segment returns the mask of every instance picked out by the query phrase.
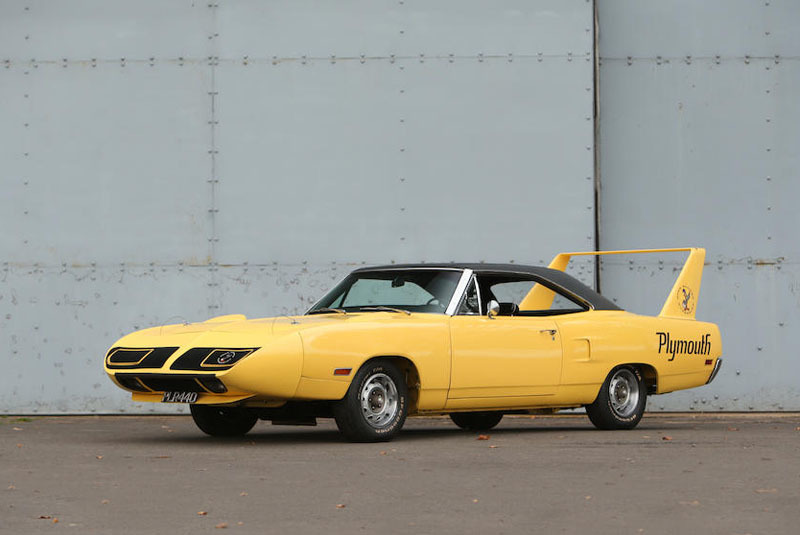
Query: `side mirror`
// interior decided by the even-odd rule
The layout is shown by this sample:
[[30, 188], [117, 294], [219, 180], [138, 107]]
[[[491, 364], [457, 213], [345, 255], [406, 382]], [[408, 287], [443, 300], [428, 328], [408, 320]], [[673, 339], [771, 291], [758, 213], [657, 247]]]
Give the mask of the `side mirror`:
[[499, 303], [495, 300], [491, 300], [488, 304], [487, 309], [487, 315], [489, 319], [494, 319], [498, 315], [500, 311], [500, 307]]

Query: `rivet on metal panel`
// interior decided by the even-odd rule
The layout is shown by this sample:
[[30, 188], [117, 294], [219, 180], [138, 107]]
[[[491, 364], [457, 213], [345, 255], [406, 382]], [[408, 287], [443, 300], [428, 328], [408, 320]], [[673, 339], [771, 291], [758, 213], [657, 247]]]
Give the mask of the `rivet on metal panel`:
[[243, 56], [242, 63], [244, 65], [248, 65], [248, 56]]
[[661, 56], [657, 56], [656, 59], [656, 61], [657, 65], [661, 65], [663, 60]]
[[66, 68], [68, 64], [68, 62], [67, 58], [62, 58], [62, 68]]
[[721, 56], [720, 55], [716, 55], [714, 59], [714, 60], [716, 64], [720, 64], [721, 60]]
[[479, 62], [483, 62], [484, 58], [483, 53], [479, 53], [478, 56], [478, 60]]
[[740, 375], [741, 375], [741, 371], [737, 369], [736, 372], [735, 372], [737, 376]]
[[123, 58], [120, 58], [120, 65], [121, 67], [125, 67], [126, 65], [126, 60], [123, 56]]
[[179, 66], [183, 66], [184, 64], [184, 57], [178, 57], [178, 64]]
[[632, 65], [633, 60], [632, 56], [627, 56], [627, 64], [628, 66]]
[[[331, 64], [335, 64], [336, 62], [336, 56], [334, 55], [330, 55], [330, 62]], [[392, 63], [393, 61], [393, 55], [392, 57]]]
[[779, 322], [778, 325], [779, 327], [783, 327], [784, 325], [784, 323], [783, 322]]
[[272, 59], [272, 65], [276, 65], [278, 64], [278, 60], [277, 56], [273, 56]]
[[572, 52], [568, 52], [567, 55], [567, 61], [570, 62], [572, 61], [573, 57], [573, 56]]
[[508, 63], [513, 62], [513, 55], [514, 54], [510, 53], [508, 55]]
[[686, 55], [688, 56], [685, 56], [684, 60], [686, 64], [691, 64], [692, 60], [692, 57], [690, 55]]
[[448, 56], [448, 61], [451, 63], [455, 62], [454, 61], [454, 54], [450, 53]]
[[[307, 57], [306, 55], [302, 55], [301, 58], [301, 64], [305, 65], [307, 62]], [[362, 64], [363, 62], [363, 54], [362, 56]]]
[[420, 63], [424, 63], [425, 59], [425, 55], [424, 54], [420, 54], [419, 57], [419, 61]]
[[544, 53], [540, 52], [537, 54], [537, 58], [538, 62], [542, 62], [543, 60], [543, 54]]
[[744, 63], [749, 65], [751, 57], [749, 55], [745, 55], [744, 58]]
[[763, 348], [761, 346], [757, 346], [757, 351], [762, 351]]
[[774, 58], [774, 62], [775, 64], [779, 64], [780, 60], [780, 56], [779, 55], [775, 55]]

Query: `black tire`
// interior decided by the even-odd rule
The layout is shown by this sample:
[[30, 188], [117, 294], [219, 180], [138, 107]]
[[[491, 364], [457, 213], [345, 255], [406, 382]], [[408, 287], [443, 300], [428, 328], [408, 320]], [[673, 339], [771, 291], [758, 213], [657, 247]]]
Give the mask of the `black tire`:
[[257, 412], [239, 407], [228, 407], [191, 404], [190, 409], [195, 425], [206, 434], [217, 437], [226, 437], [241, 436], [250, 431], [258, 420]]
[[486, 431], [495, 427], [503, 419], [503, 412], [463, 412], [461, 413], [452, 413], [449, 415], [452, 421], [459, 427], [466, 430], [475, 431]]
[[390, 440], [400, 432], [407, 416], [408, 408], [408, 391], [404, 375], [391, 361], [384, 359], [376, 359], [365, 364], [356, 374], [344, 398], [334, 404], [333, 413], [337, 426], [347, 439], [354, 442], [377, 442]]
[[605, 430], [632, 429], [636, 427], [643, 415], [646, 404], [647, 391], [641, 373], [637, 368], [630, 366], [619, 366], [611, 371], [603, 384], [595, 401], [591, 404], [585, 406], [588, 417], [595, 427]]

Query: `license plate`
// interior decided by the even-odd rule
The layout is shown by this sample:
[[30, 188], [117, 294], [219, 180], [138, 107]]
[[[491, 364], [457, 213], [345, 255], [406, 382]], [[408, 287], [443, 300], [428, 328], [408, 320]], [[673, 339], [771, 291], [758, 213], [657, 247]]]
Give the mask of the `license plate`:
[[162, 398], [162, 402], [169, 403], [195, 403], [198, 397], [198, 392], [165, 392]]

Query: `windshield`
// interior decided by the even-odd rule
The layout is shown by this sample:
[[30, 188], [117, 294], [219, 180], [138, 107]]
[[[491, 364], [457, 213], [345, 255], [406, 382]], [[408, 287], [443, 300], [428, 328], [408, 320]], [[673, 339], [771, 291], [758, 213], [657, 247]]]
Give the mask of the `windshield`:
[[461, 270], [437, 270], [415, 269], [413, 270], [392, 270], [352, 273], [319, 301], [308, 313], [331, 311], [370, 311], [376, 307], [389, 307], [411, 312], [444, 313], [452, 297], [461, 276]]

